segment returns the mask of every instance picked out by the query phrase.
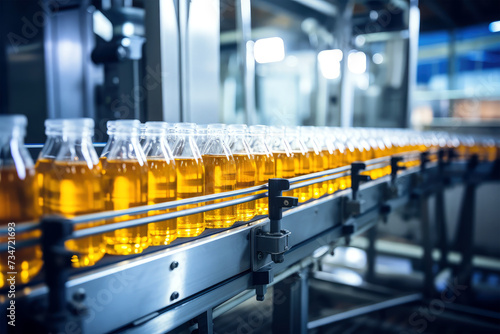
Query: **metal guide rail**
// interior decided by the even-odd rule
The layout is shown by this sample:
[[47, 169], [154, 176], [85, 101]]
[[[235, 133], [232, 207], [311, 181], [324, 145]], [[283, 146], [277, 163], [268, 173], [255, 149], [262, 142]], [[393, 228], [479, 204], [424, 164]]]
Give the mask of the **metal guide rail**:
[[[268, 285], [273, 283], [274, 276], [305, 259], [321, 248], [325, 254], [339, 243], [349, 242], [351, 237], [364, 232], [390, 213], [392, 209], [406, 204], [419, 192], [429, 192], [437, 186], [461, 182], [473, 172], [476, 179], [490, 180], [498, 169], [498, 162], [478, 162], [475, 156], [466, 161], [456, 161], [452, 152], [437, 152], [411, 153], [381, 158], [290, 179], [271, 179], [268, 184], [241, 190], [122, 210], [91, 214], [68, 219], [57, 217], [44, 217], [40, 223], [19, 224], [16, 228], [17, 233], [40, 229], [42, 237], [18, 242], [17, 249], [41, 243], [44, 263], [44, 281], [16, 287], [17, 327], [10, 327], [3, 321], [0, 325], [1, 332], [46, 332], [59, 333], [74, 332], [85, 333], [120, 332], [165, 332], [196, 318], [200, 332], [211, 332], [213, 308], [247, 289], [255, 289], [258, 300], [263, 300]], [[71, 268], [70, 253], [64, 246], [64, 241], [198, 213], [255, 200], [269, 196], [269, 217], [261, 216], [249, 222], [235, 224], [232, 228], [208, 230], [198, 238], [179, 238], [169, 246], [153, 247], [138, 255], [107, 257], [93, 267], [77, 269]], [[297, 205], [297, 198], [282, 196], [282, 191], [347, 177], [351, 180], [351, 188]], [[244, 197], [184, 210], [140, 218], [83, 229], [75, 229], [81, 224], [128, 215], [139, 215], [155, 210], [162, 210], [188, 204], [201, 203], [237, 195], [249, 195]], [[366, 172], [389, 167], [392, 173], [372, 181]], [[7, 293], [4, 289], [0, 295], [4, 320], [8, 304]], [[0, 236], [7, 234], [7, 228], [0, 228]], [[0, 251], [7, 251], [6, 243], [0, 245]], [[410, 162], [414, 167], [406, 169]]]

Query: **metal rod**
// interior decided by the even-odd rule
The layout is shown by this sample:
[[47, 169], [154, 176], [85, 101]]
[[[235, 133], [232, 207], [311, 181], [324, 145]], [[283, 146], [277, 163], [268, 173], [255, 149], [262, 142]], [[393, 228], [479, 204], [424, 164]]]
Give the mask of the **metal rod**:
[[264, 185], [256, 186], [239, 190], [232, 191], [215, 194], [201, 196], [180, 200], [150, 205], [141, 206], [133, 208], [122, 210], [110, 211], [84, 215], [73, 218], [71, 221], [77, 224], [87, 222], [117, 217], [125, 215], [134, 215], [150, 211], [163, 210], [180, 206], [192, 204], [197, 204], [214, 200], [243, 195], [267, 189], [267, 184]]
[[318, 183], [336, 179], [350, 175], [350, 172], [346, 172], [342, 173], [339, 173], [334, 175], [323, 177], [311, 177], [314, 178], [307, 181], [302, 182], [293, 184], [290, 186], [289, 190], [293, 190], [299, 188], [300, 188]]
[[[151, 211], [164, 210], [184, 205], [204, 203], [209, 201], [248, 194], [268, 189], [268, 184], [223, 193], [207, 195], [163, 203], [136, 207], [123, 210], [109, 211], [102, 212], [78, 216], [68, 220], [71, 223], [76, 225], [85, 223], [113, 218], [128, 215], [135, 215]], [[289, 179], [291, 185], [290, 190], [340, 178], [350, 175], [351, 166], [347, 165], [333, 169], [301, 176]], [[27, 232], [35, 230], [39, 228], [39, 223], [36, 222], [22, 223], [17, 230], [17, 232]], [[382, 161], [389, 161], [391, 156], [369, 160], [365, 162], [369, 164]], [[213, 204], [218, 206], [212, 209], [226, 207], [228, 203], [235, 203], [237, 202], [226, 201], [228, 202]], [[178, 211], [175, 217], [161, 218], [157, 220], [168, 219], [188, 215], [194, 213], [181, 214], [182, 211]], [[8, 227], [0, 227], [0, 235], [8, 233]], [[406, 156], [414, 152], [410, 152], [407, 154], [398, 154], [394, 156]], [[371, 166], [369, 170], [379, 168], [379, 165]], [[263, 198], [268, 195], [262, 194], [257, 198]], [[434, 166], [437, 163], [430, 163], [428, 167]], [[0, 244], [0, 249], [4, 249], [3, 244]], [[153, 217], [156, 218], [161, 216], [159, 215]], [[202, 208], [199, 212], [204, 212]], [[433, 149], [428, 151], [432, 153]], [[83, 230], [79, 230], [81, 234]], [[244, 201], [238, 203], [244, 203]]]
[[307, 328], [312, 329], [320, 327], [340, 321], [363, 315], [377, 311], [413, 302], [417, 301], [422, 300], [422, 294], [416, 293], [391, 299], [369, 305], [364, 306], [343, 312], [339, 313], [316, 320], [309, 322]]
[[228, 201], [206, 205], [194, 208], [174, 212], [141, 218], [126, 221], [117, 223], [102, 225], [90, 228], [74, 231], [68, 239], [87, 237], [88, 236], [114, 231], [119, 229], [128, 228], [144, 225], [150, 223], [186, 216], [222, 208], [252, 201], [266, 197], [266, 194], [258, 194]]
[[[16, 227], [15, 228], [16, 234], [30, 232], [36, 230], [40, 228], [40, 223], [38, 222], [25, 222], [21, 223], [16, 223]], [[4, 227], [0, 227], [0, 235], [9, 233], [8, 226], [2, 226]]]
[[[133, 215], [143, 213], [150, 211], [163, 210], [189, 204], [197, 204], [214, 200], [243, 195], [268, 189], [268, 184], [261, 185], [238, 190], [196, 197], [175, 201], [168, 202], [151, 205], [140, 206], [123, 210], [110, 211], [102, 212], [79, 216], [70, 220], [76, 224], [85, 223], [98, 220], [113, 218], [126, 215]], [[289, 179], [291, 183], [296, 183], [303, 180], [318, 179], [306, 185], [318, 183], [338, 178], [345, 175], [334, 175], [328, 178], [316, 179], [323, 176], [350, 170], [350, 166], [345, 166], [334, 169], [310, 174]], [[305, 182], [299, 186], [300, 187], [304, 186]]]

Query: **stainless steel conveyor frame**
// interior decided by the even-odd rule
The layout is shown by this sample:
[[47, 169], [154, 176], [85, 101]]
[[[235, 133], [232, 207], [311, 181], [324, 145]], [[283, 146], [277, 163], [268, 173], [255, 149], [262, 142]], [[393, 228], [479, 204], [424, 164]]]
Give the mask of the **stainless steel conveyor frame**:
[[[413, 153], [381, 158], [287, 180], [275, 179], [264, 185], [237, 191], [118, 211], [97, 213], [68, 219], [57, 217], [44, 217], [42, 221], [18, 225], [17, 232], [41, 229], [43, 237], [18, 243], [18, 248], [41, 242], [44, 253], [44, 282], [36, 282], [24, 287], [18, 287], [16, 298], [18, 323], [15, 328], [2, 324], [2, 332], [18, 332], [29, 331], [98, 333], [109, 332], [148, 333], [167, 332], [195, 318], [200, 333], [213, 333], [212, 314], [215, 307], [248, 289], [256, 289], [258, 299], [264, 299], [266, 285], [273, 284], [273, 279], [294, 268], [299, 274], [297, 279], [303, 288], [289, 291], [298, 298], [287, 298], [293, 305], [275, 313], [281, 318], [276, 330], [295, 332], [307, 332], [307, 285], [307, 278], [299, 273], [308, 271], [306, 263], [319, 248], [323, 249], [325, 254], [339, 244], [348, 243], [352, 237], [366, 231], [394, 209], [417, 199], [422, 221], [424, 240], [424, 262], [427, 270], [432, 265], [429, 223], [426, 203], [429, 195], [454, 182], [477, 183], [498, 177], [499, 162], [478, 162], [476, 156], [464, 161], [452, 160], [453, 155], [440, 152]], [[250, 222], [235, 224], [233, 228], [213, 230], [204, 236], [162, 247], [152, 247], [143, 254], [127, 257], [110, 257], [108, 262], [84, 269], [70, 269], [69, 252], [64, 249], [64, 241], [133, 226], [137, 226], [255, 200], [270, 195], [270, 212], [281, 197], [281, 190], [292, 189], [341, 177], [351, 177], [352, 187], [284, 210], [282, 220], [274, 218], [276, 226], [272, 228], [269, 217], [260, 216]], [[78, 230], [73, 227], [88, 222], [176, 207], [180, 205], [200, 203], [238, 195], [248, 196], [210, 205]], [[388, 166], [392, 165], [392, 174], [372, 181], [360, 172]], [[420, 166], [403, 170], [398, 163], [402, 160], [420, 160]], [[277, 237], [274, 244], [262, 248], [261, 235]], [[9, 300], [5, 291], [0, 294], [1, 312], [5, 312]], [[431, 294], [432, 270], [426, 273], [426, 288]], [[273, 184], [278, 181], [285, 184], [285, 188], [272, 191]], [[0, 244], [0, 251], [6, 251], [6, 244]], [[7, 233], [7, 228], [1, 228], [0, 236]]]

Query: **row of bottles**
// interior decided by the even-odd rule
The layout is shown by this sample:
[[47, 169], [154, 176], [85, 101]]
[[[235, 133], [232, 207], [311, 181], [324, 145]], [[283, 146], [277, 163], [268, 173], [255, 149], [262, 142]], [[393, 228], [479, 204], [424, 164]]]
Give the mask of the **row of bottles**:
[[[191, 123], [148, 122], [142, 125], [136, 120], [115, 120], [107, 123], [109, 139], [100, 156], [96, 152], [92, 143], [94, 124], [92, 119], [52, 119], [45, 122], [47, 139], [35, 167], [22, 142], [27, 121], [23, 115], [0, 116], [2, 158], [0, 182], [0, 224], [36, 220], [42, 215], [56, 214], [69, 218], [79, 215], [112, 210], [120, 210], [242, 189], [267, 183], [269, 177], [290, 178], [340, 167], [356, 161], [363, 161], [400, 153], [419, 152], [441, 147], [455, 148], [460, 158], [477, 153], [483, 160], [493, 160], [498, 157], [500, 145], [490, 138], [459, 137], [445, 133], [424, 133], [406, 130], [368, 129], [347, 129], [320, 127], [279, 127], [213, 124], [202, 126]], [[114, 255], [138, 254], [150, 246], [167, 245], [178, 237], [196, 237], [206, 228], [228, 228], [238, 221], [249, 221], [257, 215], [267, 215], [267, 198], [132, 228], [121, 229], [101, 235], [68, 241], [65, 247], [78, 253], [72, 260], [75, 267], [92, 266], [106, 254]], [[292, 190], [288, 194], [299, 198], [301, 203], [350, 187], [350, 178], [344, 177]], [[24, 283], [37, 274], [42, 265], [40, 246], [17, 251], [19, 280]], [[179, 206], [171, 209], [150, 211], [145, 214], [127, 215], [77, 226], [82, 228], [199, 207], [204, 203]], [[373, 179], [389, 174], [391, 167], [385, 166], [368, 172]], [[0, 254], [2, 276], [6, 272], [7, 254]], [[409, 167], [417, 165], [419, 159], [413, 158], [403, 162]], [[19, 236], [17, 240], [40, 234], [36, 231]], [[206, 204], [219, 203], [233, 198], [212, 200]], [[5, 277], [0, 277], [0, 288], [5, 282]]]

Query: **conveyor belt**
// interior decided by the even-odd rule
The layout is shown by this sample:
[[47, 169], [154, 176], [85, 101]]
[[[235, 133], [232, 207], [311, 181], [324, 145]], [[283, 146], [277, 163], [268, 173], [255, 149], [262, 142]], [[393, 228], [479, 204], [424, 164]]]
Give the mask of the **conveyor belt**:
[[[58, 313], [48, 311], [48, 288], [43, 282], [36, 282], [25, 288], [17, 291], [16, 300], [18, 325], [14, 332], [30, 331], [47, 321], [59, 321], [59, 326], [74, 326], [83, 333], [98, 333], [115, 331], [133, 333], [167, 332], [202, 314], [207, 324], [211, 323], [212, 309], [245, 290], [257, 288], [263, 294], [262, 275], [272, 277], [311, 255], [321, 246], [327, 250], [365, 231], [378, 222], [381, 216], [389, 213], [391, 208], [407, 204], [412, 194], [421, 191], [429, 192], [439, 183], [442, 176], [437, 163], [426, 163], [421, 167], [416, 167], [361, 184], [353, 203], [353, 191], [349, 189], [308, 202], [284, 211], [281, 227], [290, 232], [283, 263], [274, 263], [269, 254], [264, 254], [257, 249], [256, 236], [261, 231], [269, 231], [270, 220], [266, 217], [258, 217], [251, 222], [239, 223], [229, 229], [210, 230], [199, 237], [190, 239], [180, 239], [166, 247], [151, 247], [142, 254], [124, 257], [108, 257], [96, 266], [82, 270], [70, 269], [65, 288], [59, 287], [65, 299], [72, 302], [77, 311]], [[348, 168], [341, 168], [291, 180], [297, 188], [297, 181], [313, 183], [339, 177], [339, 173], [348, 174]], [[447, 165], [449, 182], [461, 182], [461, 178], [467, 171], [467, 162], [454, 162]], [[160, 220], [182, 215], [182, 211], [134, 220], [124, 224], [145, 224], [155, 219]], [[492, 174], [495, 163], [481, 163], [475, 170], [479, 176], [487, 180]], [[390, 160], [386, 158], [366, 163], [376, 166]], [[0, 298], [3, 311], [9, 301], [3, 293]], [[250, 196], [239, 200], [253, 200], [256, 196]], [[115, 229], [124, 227], [120, 223], [103, 226], [116, 225]], [[92, 233], [103, 233], [102, 226]], [[213, 207], [205, 206], [200, 210], [207, 210]], [[354, 184], [356, 175], [351, 175]]]

